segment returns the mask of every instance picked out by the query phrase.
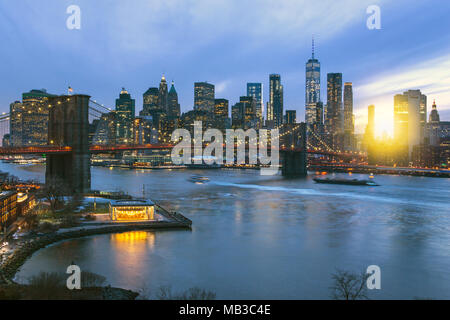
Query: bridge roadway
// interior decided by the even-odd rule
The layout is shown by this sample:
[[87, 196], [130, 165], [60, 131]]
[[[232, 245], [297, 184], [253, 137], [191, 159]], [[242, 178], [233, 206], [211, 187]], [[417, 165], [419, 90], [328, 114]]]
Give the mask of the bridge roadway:
[[[68, 146], [61, 146], [47, 145], [45, 146], [13, 147], [0, 147], [0, 155], [14, 155], [37, 154], [57, 154], [72, 153], [72, 147]], [[171, 144], [151, 144], [135, 145], [129, 144], [131, 145], [91, 145], [89, 148], [91, 154], [107, 153], [138, 150], [155, 150], [170, 149], [175, 146]], [[325, 151], [321, 150], [308, 149], [306, 153], [313, 154], [332, 156], [340, 157], [357, 158], [365, 157], [365, 155], [359, 153], [343, 152], [338, 153], [338, 152]], [[298, 152], [302, 152], [303, 148], [288, 148], [282, 147], [278, 149], [282, 152], [287, 151]]]

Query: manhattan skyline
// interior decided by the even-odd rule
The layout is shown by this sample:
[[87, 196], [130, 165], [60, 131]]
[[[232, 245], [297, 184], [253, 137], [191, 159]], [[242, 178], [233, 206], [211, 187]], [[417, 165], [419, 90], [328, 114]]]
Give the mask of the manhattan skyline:
[[[305, 91], [305, 63], [311, 56], [311, 38], [314, 34], [316, 46], [315, 56], [321, 63], [321, 83], [326, 83], [326, 73], [338, 72], [343, 74], [343, 82], [352, 82], [356, 120], [355, 132], [362, 133], [367, 122], [367, 105], [376, 105], [376, 135], [386, 131], [392, 135], [393, 111], [393, 96], [409, 89], [420, 89], [431, 101], [435, 99], [442, 119], [450, 118], [450, 78], [448, 36], [445, 31], [448, 23], [436, 17], [445, 15], [446, 8], [431, 5], [436, 1], [414, 5], [405, 1], [345, 1], [345, 6], [326, 1], [316, 3], [305, 1], [259, 2], [258, 6], [244, 5], [256, 23], [243, 22], [233, 25], [227, 23], [232, 16], [240, 17], [243, 5], [235, 2], [219, 2], [212, 4], [201, 2], [153, 2], [151, 7], [142, 0], [130, 4], [78, 1], [82, 15], [81, 30], [68, 30], [64, 24], [68, 16], [65, 11], [70, 1], [61, 1], [44, 12], [38, 11], [47, 1], [36, 3], [23, 1], [19, 4], [1, 3], [0, 24], [6, 49], [0, 53], [2, 60], [11, 62], [1, 66], [1, 74], [14, 74], [0, 89], [0, 111], [7, 112], [10, 103], [19, 99], [21, 94], [31, 89], [46, 88], [50, 93], [62, 94], [71, 86], [77, 92], [86, 93], [111, 108], [121, 88], [125, 87], [136, 101], [136, 110], [142, 110], [142, 94], [149, 88], [158, 84], [163, 73], [169, 82], [175, 81], [182, 112], [193, 109], [194, 82], [207, 81], [215, 85], [216, 98], [227, 98], [233, 105], [245, 93], [247, 82], [261, 82], [264, 87], [264, 105], [268, 101], [270, 73], [280, 74], [284, 90], [284, 110], [297, 110], [297, 121], [304, 121]], [[365, 8], [373, 3], [381, 7], [381, 30], [367, 30]], [[326, 103], [326, 94], [322, 87], [321, 100]]]

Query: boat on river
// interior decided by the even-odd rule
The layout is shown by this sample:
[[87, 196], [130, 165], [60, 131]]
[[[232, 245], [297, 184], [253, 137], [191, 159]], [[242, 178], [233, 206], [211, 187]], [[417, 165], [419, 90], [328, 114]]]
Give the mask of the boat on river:
[[193, 175], [187, 180], [189, 181], [198, 184], [203, 184], [208, 182], [211, 180], [207, 177], [206, 177], [198, 175]]
[[363, 180], [356, 179], [352, 179], [332, 178], [333, 179], [327, 178], [324, 179], [320, 178], [315, 178], [313, 179], [316, 183], [329, 184], [350, 185], [367, 186], [380, 186], [375, 181], [371, 180], [367, 180], [361, 179]]

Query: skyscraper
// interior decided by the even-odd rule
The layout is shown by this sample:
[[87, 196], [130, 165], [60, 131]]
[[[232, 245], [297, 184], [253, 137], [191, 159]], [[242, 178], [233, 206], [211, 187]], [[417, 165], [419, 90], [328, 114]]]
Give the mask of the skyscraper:
[[373, 105], [369, 105], [368, 108], [368, 122], [366, 126], [365, 132], [365, 136], [364, 138], [367, 145], [374, 141], [375, 127], [375, 106]]
[[410, 90], [394, 96], [394, 138], [399, 146], [407, 146], [408, 152], [408, 159], [410, 156], [412, 151], [412, 147], [423, 142], [425, 130], [425, 125], [423, 117], [423, 110], [426, 110], [426, 96], [422, 94], [420, 90]]
[[168, 88], [166, 80], [164, 75], [163, 75], [160, 82], [159, 89], [158, 101], [159, 109], [161, 110], [168, 115], [169, 114], [168, 101]]
[[286, 119], [285, 123], [290, 124], [295, 124], [296, 122], [296, 110], [286, 110]]
[[214, 114], [216, 125], [219, 129], [226, 129], [226, 126], [227, 120], [229, 116], [229, 101], [226, 99], [215, 99], [215, 107]]
[[344, 87], [344, 150], [354, 150], [354, 125], [353, 102], [353, 97], [352, 82], [345, 82]]
[[168, 114], [170, 118], [175, 119], [180, 117], [180, 105], [178, 102], [178, 96], [174, 86], [174, 82], [172, 81], [171, 87], [168, 94]]
[[194, 85], [194, 109], [208, 112], [213, 114], [214, 110], [215, 102], [214, 103], [215, 97], [215, 86], [206, 82], [196, 82]]
[[19, 100], [10, 105], [10, 138], [12, 146], [19, 146], [46, 145], [48, 141], [48, 129], [49, 109], [47, 105], [48, 98], [49, 98], [55, 95], [47, 93], [45, 89], [40, 90], [32, 90], [22, 94], [22, 104]]
[[244, 128], [247, 129], [251, 127], [252, 128], [256, 128], [258, 120], [257, 118], [256, 107], [257, 106], [256, 99], [252, 96], [241, 96], [240, 98], [240, 102], [245, 104], [244, 105]]
[[269, 101], [267, 111], [267, 119], [269, 127], [278, 127], [282, 125], [283, 119], [283, 87], [281, 84], [281, 79], [279, 74], [271, 74], [269, 77], [270, 88], [269, 97]]
[[135, 115], [135, 100], [131, 98], [131, 95], [123, 87], [118, 99], [116, 99], [116, 142], [119, 144], [129, 144], [133, 143], [134, 137], [134, 131], [133, 127]]
[[342, 110], [342, 73], [327, 73], [327, 106], [325, 122], [325, 128], [330, 136], [330, 140], [329, 142], [333, 148], [342, 149], [342, 117], [343, 119]]
[[427, 125], [428, 129], [429, 144], [433, 146], [439, 146], [440, 140], [440, 118], [435, 101], [433, 101], [432, 109], [429, 116], [429, 121]]
[[261, 122], [262, 120], [264, 110], [263, 95], [263, 87], [262, 83], [247, 83], [247, 96], [250, 96], [255, 98], [256, 102], [256, 116]]
[[306, 66], [305, 96], [305, 119], [308, 129], [311, 129], [316, 121], [316, 107], [318, 102], [320, 102], [320, 63], [314, 56], [314, 40], [313, 38], [312, 47], [312, 57], [307, 61]]
[[252, 128], [256, 127], [257, 123], [256, 112], [256, 101], [254, 97], [246, 96], [241, 96], [239, 102], [235, 104], [232, 108], [232, 127], [235, 129], [245, 129]]
[[159, 109], [158, 98], [159, 100], [159, 89], [155, 87], [150, 87], [143, 95], [143, 109], [140, 113], [140, 116], [154, 116], [156, 112], [160, 112], [163, 111]]

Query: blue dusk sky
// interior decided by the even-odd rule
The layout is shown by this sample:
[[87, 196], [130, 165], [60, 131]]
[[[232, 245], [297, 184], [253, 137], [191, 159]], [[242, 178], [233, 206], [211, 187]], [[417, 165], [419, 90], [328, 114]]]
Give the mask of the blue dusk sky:
[[[158, 86], [163, 73], [169, 82], [174, 79], [182, 110], [187, 111], [193, 108], [193, 82], [207, 81], [216, 85], [216, 98], [230, 99], [230, 106], [239, 100], [239, 96], [246, 95], [246, 82], [262, 82], [264, 86], [264, 103], [268, 98], [268, 79], [270, 73], [279, 73], [284, 87], [284, 109], [297, 109], [297, 121], [304, 121], [305, 63], [311, 55], [311, 38], [314, 33], [316, 44], [316, 56], [321, 63], [322, 99], [326, 103], [326, 73], [331, 72], [343, 72], [343, 81], [353, 82], [357, 132], [362, 132], [367, 122], [367, 106], [375, 103], [377, 133], [392, 132], [393, 95], [409, 89], [421, 89], [428, 97], [428, 110], [435, 98], [442, 119], [450, 121], [450, 2], [446, 0], [163, 0], [129, 0], [125, 1], [85, 0], [0, 0], [0, 34], [2, 46], [0, 52], [0, 111], [8, 112], [10, 103], [21, 98], [22, 93], [31, 89], [46, 88], [50, 93], [64, 94], [71, 85], [75, 92], [89, 94], [96, 100], [108, 106], [113, 106], [122, 86], [126, 88], [136, 100], [136, 111], [142, 110], [142, 95], [149, 87]], [[66, 26], [67, 15], [66, 10], [69, 5], [78, 5], [81, 10], [81, 30], [69, 30]], [[366, 7], [377, 4], [381, 9], [381, 30], [368, 30]]]

